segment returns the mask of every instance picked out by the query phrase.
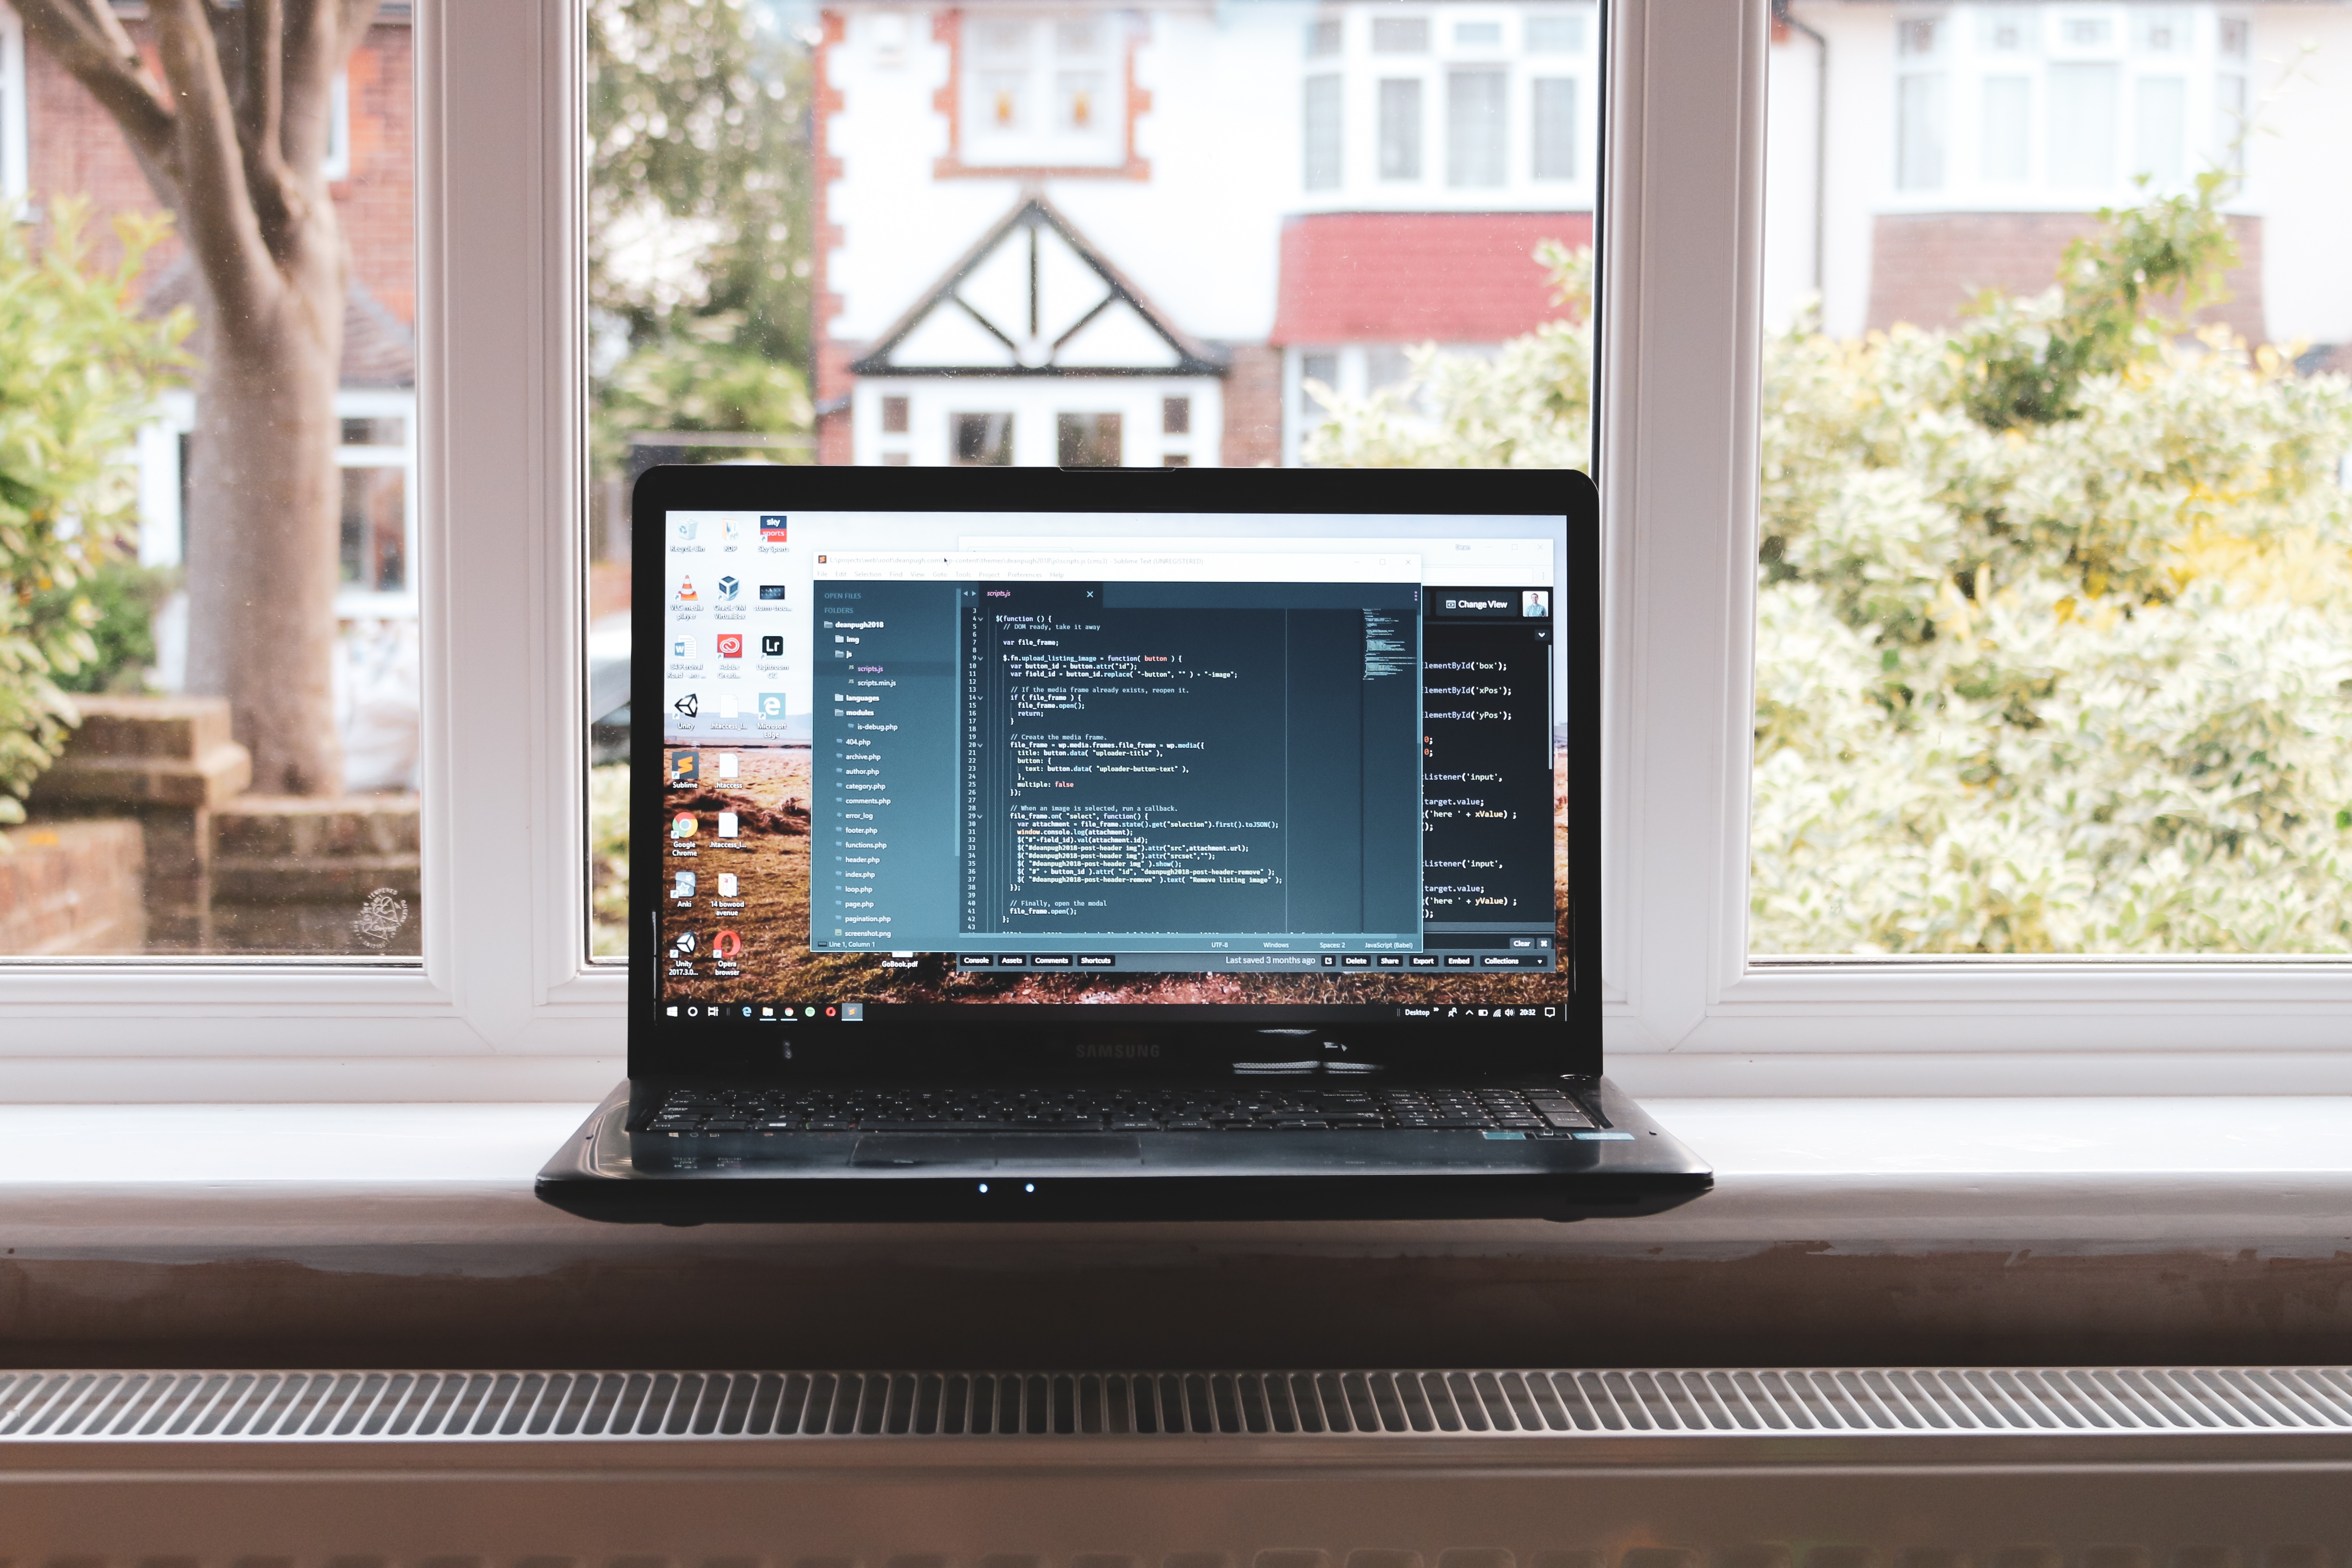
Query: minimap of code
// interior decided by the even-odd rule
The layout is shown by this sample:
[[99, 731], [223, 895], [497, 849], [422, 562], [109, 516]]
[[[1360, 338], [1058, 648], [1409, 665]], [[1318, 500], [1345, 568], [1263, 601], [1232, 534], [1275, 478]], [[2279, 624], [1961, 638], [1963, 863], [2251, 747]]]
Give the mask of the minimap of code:
[[1396, 584], [976, 584], [961, 590], [961, 929], [970, 934], [1349, 933], [1418, 930], [1421, 755], [1413, 587]]

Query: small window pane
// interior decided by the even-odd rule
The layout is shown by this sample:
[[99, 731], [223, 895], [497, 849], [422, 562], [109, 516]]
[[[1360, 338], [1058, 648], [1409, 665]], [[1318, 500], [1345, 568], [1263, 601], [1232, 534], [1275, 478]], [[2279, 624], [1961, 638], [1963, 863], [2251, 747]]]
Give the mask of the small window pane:
[[1375, 53], [1426, 53], [1429, 47], [1429, 23], [1423, 18], [1375, 18], [1372, 23], [1372, 48]]
[[1057, 463], [1062, 468], [1115, 468], [1122, 465], [1122, 416], [1117, 413], [1060, 414], [1056, 419]]
[[2182, 184], [2185, 174], [2185, 138], [2187, 116], [2187, 80], [2178, 77], [2142, 77], [2136, 89], [2136, 174], [2147, 174], [2156, 187], [2171, 188]]
[[2112, 25], [2107, 19], [2096, 17], [2072, 17], [2062, 23], [2061, 36], [2064, 44], [2071, 47], [2090, 49], [2112, 47], [2114, 37]]
[[1939, 72], [1906, 74], [1898, 82], [1897, 187], [1908, 191], [1929, 191], [1942, 188], [1945, 175], [1946, 121], [1945, 111], [1945, 76]]
[[342, 584], [369, 592], [396, 594], [408, 589], [405, 487], [404, 469], [388, 466], [341, 468], [341, 546]]
[[356, 416], [341, 419], [341, 443], [348, 447], [403, 447], [406, 445], [406, 420], [399, 416]]
[[1168, 454], [1163, 457], [1162, 468], [1188, 468], [1192, 465], [1190, 456], [1185, 454]]
[[966, 466], [1010, 466], [1013, 462], [1013, 416], [1007, 414], [956, 414], [951, 416], [954, 463]]
[[2005, 5], [1982, 6], [1979, 11], [1979, 48], [1987, 54], [2011, 54], [2031, 52], [2037, 45], [2039, 12], [2031, 5]]
[[2025, 77], [2006, 76], [1987, 78], [1984, 86], [1982, 176], [1989, 182], [2012, 184], [2024, 183], [2029, 177], [2031, 136], [2031, 81]]
[[1422, 82], [1417, 79], [1386, 79], [1380, 83], [1380, 175], [1384, 180], [1418, 180], [1422, 174]]
[[883, 397], [881, 404], [881, 428], [885, 434], [904, 434], [908, 432], [910, 399], [903, 395], [891, 395]]
[[1578, 83], [1575, 79], [1536, 79], [1530, 83], [1532, 132], [1531, 174], [1537, 180], [1570, 180], [1576, 178]]
[[2097, 191], [2112, 186], [2116, 180], [2116, 159], [2118, 68], [2111, 64], [2056, 63], [2050, 68], [2050, 181], [2055, 187]]
[[1923, 57], [1935, 53], [1941, 37], [1941, 23], [1936, 18], [1906, 18], [1897, 22], [1898, 52], [1904, 56]]
[[1162, 402], [1163, 415], [1162, 434], [1189, 434], [1191, 430], [1191, 399], [1187, 397], [1167, 397]]
[[2187, 51], [2191, 37], [2189, 14], [2185, 8], [2173, 6], [2142, 6], [2134, 8], [2131, 18], [2132, 47], [2138, 52], [2153, 54], [2168, 54]]
[[1452, 33], [1456, 47], [1484, 49], [1500, 47], [1502, 26], [1497, 22], [1461, 22], [1455, 24]]
[[1580, 53], [1584, 47], [1584, 17], [1573, 15], [1538, 15], [1528, 18], [1525, 25], [1525, 48], [1529, 54]]
[[1507, 74], [1498, 68], [1450, 71], [1448, 81], [1448, 184], [1456, 187], [1488, 187], [1503, 185], [1506, 179], [1505, 128]]
[[1322, 58], [1339, 54], [1342, 44], [1342, 24], [1337, 17], [1309, 22], [1307, 31], [1307, 52], [1310, 58]]
[[1307, 79], [1303, 92], [1303, 184], [1308, 190], [1336, 189], [1341, 182], [1342, 162], [1341, 78], [1333, 74]]

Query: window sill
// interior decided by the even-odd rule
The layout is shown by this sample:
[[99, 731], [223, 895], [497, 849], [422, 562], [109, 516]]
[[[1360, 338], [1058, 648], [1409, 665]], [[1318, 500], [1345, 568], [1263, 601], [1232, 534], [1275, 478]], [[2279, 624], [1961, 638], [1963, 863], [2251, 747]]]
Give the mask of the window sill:
[[1267, 1251], [1475, 1256], [1657, 1250], [1719, 1256], [1792, 1243], [1877, 1252], [2003, 1247], [2083, 1251], [2253, 1249], [2274, 1256], [2331, 1256], [2352, 1234], [2352, 1096], [2192, 1099], [1646, 1100], [1658, 1120], [1716, 1167], [1716, 1192], [1664, 1216], [1562, 1226], [1538, 1222], [832, 1228], [720, 1226], [685, 1231], [592, 1225], [540, 1205], [530, 1192], [534, 1172], [592, 1109], [587, 1104], [156, 1105], [0, 1106], [0, 1224], [16, 1258], [299, 1257], [317, 1249], [431, 1247], [436, 1270], [510, 1272], [525, 1247], [540, 1268], [586, 1256], [765, 1244], [824, 1247], [917, 1239], [934, 1248], [983, 1235], [992, 1254], [1017, 1235], [1042, 1249], [1109, 1243], [1232, 1253]]

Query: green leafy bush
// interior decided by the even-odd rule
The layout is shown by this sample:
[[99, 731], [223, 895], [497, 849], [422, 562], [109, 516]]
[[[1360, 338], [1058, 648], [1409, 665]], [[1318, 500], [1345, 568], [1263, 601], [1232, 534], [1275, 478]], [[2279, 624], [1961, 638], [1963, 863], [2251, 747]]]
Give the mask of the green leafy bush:
[[176, 347], [192, 324], [184, 310], [159, 321], [139, 316], [131, 286], [148, 252], [166, 230], [163, 217], [121, 217], [114, 224], [122, 258], [110, 268], [92, 264], [83, 229], [88, 204], [63, 199], [53, 205], [51, 233], [37, 256], [13, 214], [0, 213], [0, 822], [22, 821], [22, 799], [37, 775], [57, 758], [78, 715], [65, 687], [102, 658], [93, 632], [102, 617], [89, 593], [94, 577], [126, 555], [136, 521], [131, 444], [161, 384], [185, 361]]
[[[2105, 233], [2069, 250], [2058, 286], [2033, 300], [1988, 298], [1951, 333], [1903, 329], [1843, 342], [1804, 321], [1765, 345], [1750, 902], [1750, 947], [1780, 952], [2297, 952], [2352, 948], [2352, 509], [2337, 467], [2352, 446], [2352, 386], [2341, 376], [2298, 376], [2280, 351], [2184, 329], [2185, 313], [2214, 299], [2233, 251], [2210, 179], [2191, 195], [2103, 216]], [[1401, 397], [1339, 405], [1309, 452], [1322, 462], [1479, 463], [1507, 449], [1490, 434], [1550, 420], [1549, 451], [1580, 451], [1588, 422], [1583, 374], [1545, 385], [1519, 369], [1558, 325], [1520, 340], [1493, 364], [1420, 359], [1426, 381]], [[1546, 448], [1540, 435], [1510, 442], [1509, 456]]]

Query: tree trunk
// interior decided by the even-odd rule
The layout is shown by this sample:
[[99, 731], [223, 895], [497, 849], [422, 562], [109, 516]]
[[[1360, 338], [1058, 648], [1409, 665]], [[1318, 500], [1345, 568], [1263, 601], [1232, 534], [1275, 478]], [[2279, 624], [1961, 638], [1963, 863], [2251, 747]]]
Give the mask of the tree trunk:
[[190, 692], [227, 698], [236, 736], [252, 752], [256, 793], [317, 795], [341, 792], [342, 762], [332, 694], [341, 510], [335, 409], [341, 351], [344, 279], [331, 206], [321, 200], [309, 219], [324, 232], [306, 235], [266, 316], [228, 321], [206, 289], [201, 306], [203, 341], [186, 515]]

